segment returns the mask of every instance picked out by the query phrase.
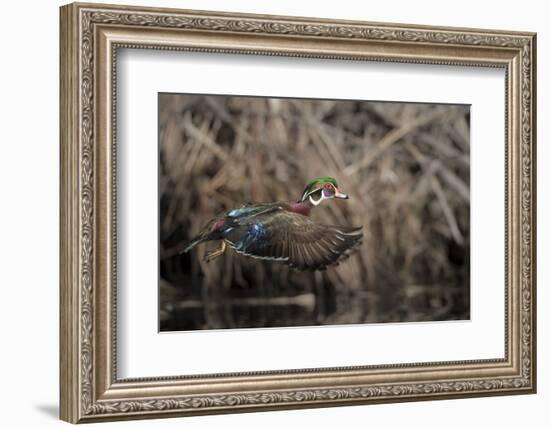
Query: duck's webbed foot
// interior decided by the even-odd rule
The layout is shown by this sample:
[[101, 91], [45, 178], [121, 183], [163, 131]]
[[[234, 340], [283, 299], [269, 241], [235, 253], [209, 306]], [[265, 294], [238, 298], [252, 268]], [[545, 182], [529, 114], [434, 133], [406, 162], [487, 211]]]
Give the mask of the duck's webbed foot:
[[221, 246], [217, 249], [213, 251], [208, 252], [205, 254], [204, 259], [207, 263], [211, 261], [224, 253], [226, 248], [226, 244], [225, 241], [222, 241]]

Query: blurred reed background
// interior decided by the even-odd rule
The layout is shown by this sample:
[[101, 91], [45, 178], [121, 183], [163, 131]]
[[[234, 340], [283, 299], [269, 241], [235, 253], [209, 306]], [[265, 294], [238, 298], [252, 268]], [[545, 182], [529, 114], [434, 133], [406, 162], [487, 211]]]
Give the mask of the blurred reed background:
[[[160, 288], [160, 331], [388, 322], [434, 321], [469, 318], [469, 251], [470, 247], [469, 162], [469, 106], [450, 105], [327, 100], [316, 100], [172, 94], [159, 94]], [[312, 218], [319, 223], [363, 226], [364, 240], [358, 252], [338, 266], [322, 272], [298, 272], [280, 264], [240, 256], [232, 251], [207, 264], [202, 258], [206, 250], [212, 250], [218, 243], [200, 245], [188, 254], [179, 253], [192, 236], [214, 215], [245, 203], [284, 200], [297, 201], [310, 179], [330, 175], [337, 179], [340, 189], [350, 196], [350, 200], [325, 202], [312, 211]]]

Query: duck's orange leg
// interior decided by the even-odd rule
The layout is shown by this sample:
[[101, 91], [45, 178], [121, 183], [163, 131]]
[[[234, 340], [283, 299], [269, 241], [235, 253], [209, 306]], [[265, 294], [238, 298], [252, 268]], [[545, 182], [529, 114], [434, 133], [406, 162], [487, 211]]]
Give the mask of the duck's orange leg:
[[226, 244], [224, 240], [222, 240], [221, 247], [216, 250], [209, 252], [205, 253], [204, 259], [207, 263], [224, 253], [226, 248]]

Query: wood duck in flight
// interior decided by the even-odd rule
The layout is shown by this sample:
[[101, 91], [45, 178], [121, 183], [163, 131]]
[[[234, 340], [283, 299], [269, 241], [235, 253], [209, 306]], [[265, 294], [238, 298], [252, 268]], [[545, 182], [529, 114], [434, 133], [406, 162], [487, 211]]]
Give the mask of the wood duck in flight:
[[328, 266], [344, 259], [360, 244], [363, 236], [361, 227], [355, 227], [317, 224], [309, 216], [311, 209], [325, 200], [334, 199], [349, 199], [347, 195], [339, 191], [336, 179], [326, 177], [313, 180], [306, 186], [299, 201], [295, 203], [285, 202], [246, 204], [238, 208], [222, 213], [210, 221], [188, 245], [182, 252], [187, 252], [200, 243], [208, 241], [221, 240], [220, 248], [205, 255], [205, 261], [210, 261], [224, 253], [227, 245], [240, 254], [259, 259], [283, 263], [300, 270], [324, 270]]

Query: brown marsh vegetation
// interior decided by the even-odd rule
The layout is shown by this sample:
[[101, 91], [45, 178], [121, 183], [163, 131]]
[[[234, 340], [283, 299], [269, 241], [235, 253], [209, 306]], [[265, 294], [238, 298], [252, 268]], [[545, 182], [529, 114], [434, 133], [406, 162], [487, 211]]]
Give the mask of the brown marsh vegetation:
[[[161, 331], [208, 329], [448, 320], [469, 318], [469, 273], [470, 227], [469, 183], [470, 165], [469, 106], [380, 102], [160, 94], [159, 103], [160, 327]], [[320, 223], [363, 226], [364, 238], [360, 249], [346, 261], [323, 272], [298, 272], [280, 264], [247, 258], [228, 250], [225, 255], [208, 264], [202, 260], [205, 251], [213, 249], [216, 243], [201, 245], [185, 255], [179, 253], [192, 236], [214, 215], [247, 202], [298, 200], [306, 183], [318, 176], [333, 176], [350, 199], [325, 202], [312, 211], [312, 218]]]

